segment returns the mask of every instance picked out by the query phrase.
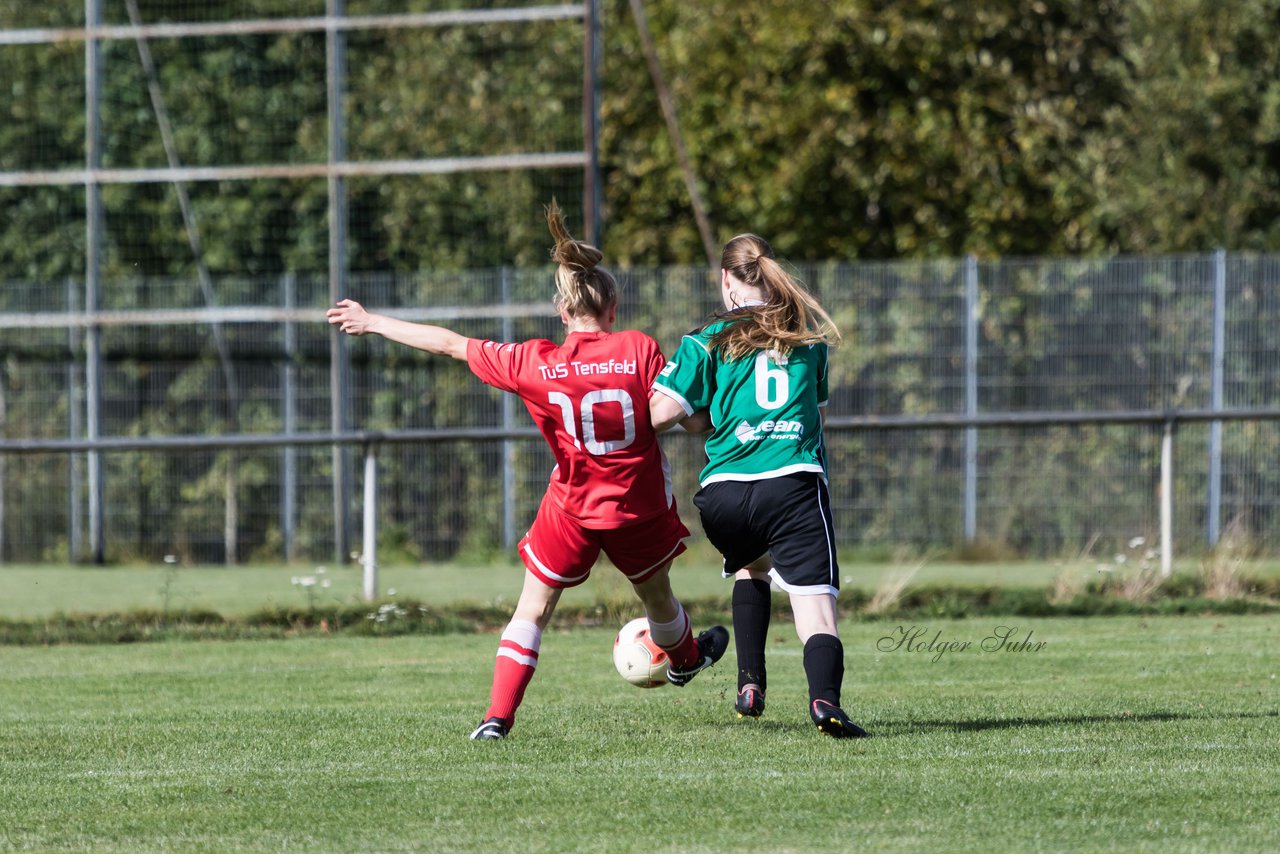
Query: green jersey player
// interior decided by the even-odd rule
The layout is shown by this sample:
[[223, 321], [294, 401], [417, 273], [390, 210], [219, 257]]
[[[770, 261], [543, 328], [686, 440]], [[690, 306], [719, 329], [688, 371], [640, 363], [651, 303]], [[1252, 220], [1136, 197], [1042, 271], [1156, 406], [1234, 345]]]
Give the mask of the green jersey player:
[[726, 311], [714, 322], [685, 337], [654, 383], [650, 402], [652, 423], [659, 431], [682, 421], [688, 430], [697, 414], [705, 412], [707, 464], [701, 474], [701, 488], [694, 499], [709, 541], [724, 555], [724, 576], [734, 578], [733, 616], [739, 671], [736, 709], [741, 717], [757, 717], [763, 712], [766, 687], [765, 644], [769, 622], [771, 581], [789, 594], [809, 686], [809, 713], [819, 730], [836, 738], [864, 737], [868, 734], [842, 710], [840, 697], [844, 668], [835, 604], [839, 581], [822, 433], [822, 409], [827, 401], [828, 342], [838, 339], [838, 331], [819, 303], [775, 261], [767, 241], [746, 233], [731, 240], [722, 253], [721, 294]]
[[730, 334], [732, 325], [739, 321], [731, 316], [686, 336], [674, 357], [666, 364], [653, 388], [677, 401], [685, 411], [707, 409], [715, 429], [705, 442], [708, 461], [699, 478], [703, 486], [714, 482], [761, 480], [801, 472], [826, 475], [820, 409], [827, 404], [827, 346], [825, 342], [808, 343], [785, 354], [763, 350], [730, 361], [716, 356], [716, 341]]

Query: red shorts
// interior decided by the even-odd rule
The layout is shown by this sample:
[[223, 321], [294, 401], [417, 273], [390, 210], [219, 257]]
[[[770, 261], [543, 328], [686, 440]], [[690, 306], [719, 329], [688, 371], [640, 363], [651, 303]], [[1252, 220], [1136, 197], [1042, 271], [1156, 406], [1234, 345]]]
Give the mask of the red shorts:
[[680, 519], [673, 502], [668, 511], [656, 517], [621, 528], [606, 530], [587, 529], [566, 515], [544, 496], [533, 525], [518, 546], [519, 553], [529, 571], [547, 585], [554, 588], [570, 588], [586, 581], [602, 550], [616, 567], [635, 585], [647, 581], [667, 562], [686, 550], [684, 539], [691, 534]]

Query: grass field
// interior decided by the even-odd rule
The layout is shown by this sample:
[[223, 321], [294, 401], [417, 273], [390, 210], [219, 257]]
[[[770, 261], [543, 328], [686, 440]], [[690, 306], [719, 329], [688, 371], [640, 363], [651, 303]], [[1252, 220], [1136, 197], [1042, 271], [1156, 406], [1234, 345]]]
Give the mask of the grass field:
[[732, 717], [733, 655], [685, 689], [636, 690], [622, 683], [609, 664], [609, 630], [580, 629], [548, 635], [539, 670], [511, 739], [475, 744], [465, 738], [484, 710], [496, 637], [478, 634], [388, 638], [298, 638], [282, 641], [157, 643], [119, 646], [0, 647], [0, 850], [615, 851], [984, 850], [1259, 851], [1280, 849], [1280, 626], [1273, 616], [1051, 619], [1018, 622], [1014, 638], [1045, 642], [1040, 650], [981, 652], [979, 644], [999, 623], [976, 620], [920, 622], [921, 638], [974, 644], [946, 653], [892, 648], [908, 625], [873, 621], [846, 624], [846, 705], [875, 736], [859, 743], [820, 737], [806, 719], [800, 657], [789, 626], [778, 626], [772, 643], [769, 707], [763, 720], [741, 722]]

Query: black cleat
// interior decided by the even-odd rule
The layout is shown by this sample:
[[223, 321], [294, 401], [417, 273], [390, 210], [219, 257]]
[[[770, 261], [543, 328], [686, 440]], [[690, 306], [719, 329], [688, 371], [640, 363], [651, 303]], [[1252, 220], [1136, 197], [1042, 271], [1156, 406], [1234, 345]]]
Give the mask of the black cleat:
[[667, 672], [667, 678], [671, 685], [683, 686], [692, 680], [696, 674], [713, 665], [724, 655], [729, 643], [729, 634], [727, 629], [722, 626], [715, 626], [699, 634], [695, 642], [701, 657], [699, 662], [687, 670], [681, 671], [670, 665]]
[[735, 707], [739, 718], [759, 718], [763, 713], [765, 706], [765, 699], [763, 690], [757, 684], [748, 684], [740, 689], [736, 698]]
[[510, 729], [502, 718], [496, 717], [491, 717], [479, 725], [470, 735], [470, 740], [499, 740], [504, 738], [509, 734]]
[[846, 713], [839, 707], [825, 700], [818, 699], [812, 701], [810, 709], [811, 718], [820, 731], [834, 738], [865, 738], [871, 735], [858, 725], [850, 720]]

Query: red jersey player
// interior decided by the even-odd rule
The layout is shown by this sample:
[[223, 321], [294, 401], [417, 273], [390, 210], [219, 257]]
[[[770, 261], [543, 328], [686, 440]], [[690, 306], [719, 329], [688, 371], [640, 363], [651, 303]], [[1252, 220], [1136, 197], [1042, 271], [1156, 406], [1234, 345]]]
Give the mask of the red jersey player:
[[542, 636], [563, 590], [584, 582], [601, 551], [626, 575], [644, 605], [652, 639], [670, 655], [669, 682], [681, 686], [721, 658], [728, 644], [728, 631], [718, 625], [693, 638], [688, 616], [671, 590], [668, 571], [689, 533], [676, 513], [665, 460], [650, 420], [648, 401], [651, 385], [666, 363], [654, 339], [638, 331], [613, 332], [617, 309], [617, 282], [598, 265], [603, 256], [596, 248], [572, 238], [554, 201], [546, 216], [555, 241], [556, 303], [567, 334], [562, 345], [544, 339], [511, 344], [471, 339], [441, 327], [410, 323], [370, 313], [354, 301], [343, 300], [327, 312], [328, 322], [355, 336], [372, 333], [425, 351], [464, 360], [483, 382], [519, 395], [554, 453], [556, 465], [534, 522], [518, 547], [527, 570], [521, 597], [501, 639], [494, 670], [490, 705], [480, 726], [470, 735], [473, 740], [501, 739], [511, 731], [516, 711], [537, 665]]

